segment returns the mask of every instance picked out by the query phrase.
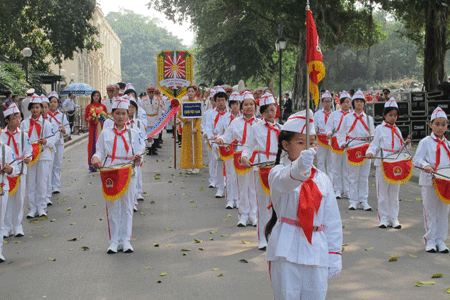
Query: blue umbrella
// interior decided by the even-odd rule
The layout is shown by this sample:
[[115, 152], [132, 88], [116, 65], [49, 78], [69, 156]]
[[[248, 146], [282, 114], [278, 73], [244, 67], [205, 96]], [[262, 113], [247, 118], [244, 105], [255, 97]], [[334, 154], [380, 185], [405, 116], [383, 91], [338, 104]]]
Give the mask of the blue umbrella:
[[72, 83], [68, 85], [59, 93], [62, 94], [71, 94], [69, 93], [76, 95], [88, 95], [92, 93], [95, 89], [88, 84], [82, 83]]

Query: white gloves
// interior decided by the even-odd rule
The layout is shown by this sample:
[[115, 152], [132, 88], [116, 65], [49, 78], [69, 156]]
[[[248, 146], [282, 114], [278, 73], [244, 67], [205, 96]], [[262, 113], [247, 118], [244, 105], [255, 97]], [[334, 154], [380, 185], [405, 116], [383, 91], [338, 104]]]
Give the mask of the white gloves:
[[329, 267], [328, 270], [328, 279], [329, 279], [337, 275], [341, 272], [342, 268], [336, 267]]
[[305, 174], [310, 173], [311, 168], [313, 163], [314, 157], [316, 153], [314, 149], [310, 148], [312, 149], [304, 150], [300, 153], [300, 157], [297, 160], [299, 170], [301, 174]]

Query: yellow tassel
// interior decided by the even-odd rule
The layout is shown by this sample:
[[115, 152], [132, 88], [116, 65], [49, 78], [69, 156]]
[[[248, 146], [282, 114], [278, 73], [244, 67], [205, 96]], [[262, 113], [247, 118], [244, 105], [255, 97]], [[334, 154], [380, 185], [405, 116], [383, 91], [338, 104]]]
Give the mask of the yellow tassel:
[[42, 144], [39, 144], [39, 150], [37, 155], [34, 159], [34, 156], [33, 158], [28, 165], [28, 168], [32, 166], [39, 160], [42, 150]]
[[246, 168], [242, 170], [243, 169], [237, 169], [235, 166], [235, 170], [237, 174], [241, 175], [241, 176], [246, 174], [253, 170], [253, 167], [249, 168]]
[[21, 177], [20, 175], [18, 178], [15, 186], [14, 189], [9, 191], [9, 195], [10, 197], [14, 195], [18, 189], [20, 183]]
[[258, 172], [259, 174], [259, 175], [261, 186], [263, 190], [266, 194], [270, 196], [270, 188], [267, 188], [263, 182], [263, 180], [261, 175], [262, 174]]
[[318, 139], [317, 138], [318, 143], [321, 147], [328, 148], [332, 148], [329, 144], [325, 144]]
[[354, 166], [359, 166], [364, 164], [367, 159], [368, 158], [364, 158], [363, 161], [359, 162], [353, 162], [348, 159], [348, 156], [347, 159], [348, 163]]
[[[394, 180], [386, 177], [384, 170], [384, 166], [382, 162], [382, 168], [383, 174], [385, 181], [391, 184], [397, 185], [399, 184], [403, 184], [407, 182], [411, 179], [412, 175], [412, 169], [409, 174], [405, 179], [401, 180]], [[408, 159], [411, 160], [413, 159]]]
[[126, 185], [124, 187], [118, 194], [114, 195], [107, 195], [104, 190], [102, 185], [102, 191], [104, 196], [107, 201], [115, 201], [124, 195], [128, 189], [131, 178], [132, 167], [131, 166], [127, 168], [129, 169], [128, 173], [128, 177]]

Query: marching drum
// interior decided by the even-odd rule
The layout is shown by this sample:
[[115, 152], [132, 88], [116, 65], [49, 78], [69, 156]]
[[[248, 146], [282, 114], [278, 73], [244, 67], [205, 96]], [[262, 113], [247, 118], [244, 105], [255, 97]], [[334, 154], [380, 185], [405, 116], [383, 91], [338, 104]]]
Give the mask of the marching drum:
[[43, 151], [42, 144], [41, 144], [37, 142], [31, 144], [32, 146], [32, 158], [29, 164], [28, 163], [28, 167], [30, 167], [35, 164], [38, 160], [42, 151]]
[[319, 145], [325, 148], [331, 148], [330, 142], [329, 141], [327, 135], [323, 134], [318, 134], [317, 136], [317, 140]]
[[340, 148], [337, 141], [337, 137], [335, 136], [333, 136], [331, 140], [331, 149], [333, 153], [339, 154], [341, 155], [345, 154], [345, 148]]
[[369, 143], [360, 144], [362, 143], [355, 145], [348, 148], [347, 149], [347, 155], [348, 163], [352, 165], [357, 166], [364, 164], [364, 163], [367, 159], [365, 156], [367, 150], [369, 146]]
[[412, 175], [412, 157], [407, 153], [398, 153], [392, 154], [387, 156], [383, 159], [381, 164], [383, 172], [384, 177], [387, 182], [391, 184], [401, 184], [405, 183], [409, 181]]
[[[238, 151], [233, 154], [234, 156], [234, 166], [236, 173], [240, 175], [244, 175], [249, 172], [253, 170], [253, 167], [249, 168], [245, 168], [247, 167], [243, 166], [241, 161], [242, 151]], [[253, 165], [255, 159], [258, 152], [259, 151], [254, 151], [251, 158], [250, 157], [250, 161]]]
[[234, 145], [229, 145], [227, 146], [219, 146], [219, 150], [220, 159], [224, 161], [226, 161], [232, 158], [233, 158], [234, 150], [235, 149]]
[[130, 181], [133, 174], [133, 169], [131, 165], [123, 167], [108, 167], [100, 169], [100, 175], [102, 183], [102, 191], [104, 196], [106, 200], [110, 201], [114, 201], [118, 199], [124, 195], [127, 190], [129, 186]]
[[450, 204], [450, 168], [442, 168], [435, 171], [437, 172], [433, 174], [433, 182], [435, 190], [440, 200], [446, 204]]
[[260, 166], [258, 171], [259, 175], [260, 182], [263, 190], [266, 194], [270, 196], [269, 177], [270, 170], [274, 167], [273, 166], [265, 167]]

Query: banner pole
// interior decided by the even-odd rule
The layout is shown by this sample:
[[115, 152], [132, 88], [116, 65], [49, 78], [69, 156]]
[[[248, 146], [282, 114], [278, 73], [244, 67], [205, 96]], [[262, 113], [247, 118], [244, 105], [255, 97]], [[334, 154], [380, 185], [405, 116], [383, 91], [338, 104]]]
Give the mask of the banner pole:
[[191, 119], [191, 129], [192, 145], [192, 153], [193, 157], [192, 158], [193, 168], [195, 168], [195, 151], [194, 138], [194, 134], [192, 133], [194, 129], [194, 124], [193, 126], [194, 120], [195, 119]]
[[[174, 114], [173, 118], [173, 127], [174, 145], [174, 164], [173, 168], [176, 169], [177, 161], [176, 148], [177, 136], [178, 132], [177, 129], [178, 127], [176, 123], [177, 114]], [[177, 92], [175, 88], [174, 91], [174, 99], [177, 100]]]
[[[307, 90], [306, 91], [306, 150], [310, 149], [309, 148], [310, 131], [309, 128], [310, 126], [309, 122], [310, 118], [309, 114], [310, 108], [310, 99], [309, 82], [308, 65], [306, 65], [306, 82], [307, 80], [306, 86]], [[309, 1], [310, 0], [307, 0], [306, 10], [310, 10]], [[308, 37], [308, 22], [306, 25], [306, 34]], [[306, 46], [306, 50], [307, 52], [308, 46], [307, 44]], [[307, 39], [306, 43], [306, 45], [308, 41]]]

